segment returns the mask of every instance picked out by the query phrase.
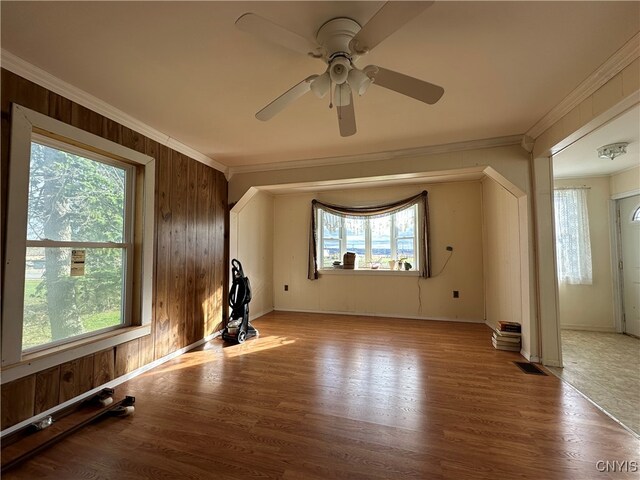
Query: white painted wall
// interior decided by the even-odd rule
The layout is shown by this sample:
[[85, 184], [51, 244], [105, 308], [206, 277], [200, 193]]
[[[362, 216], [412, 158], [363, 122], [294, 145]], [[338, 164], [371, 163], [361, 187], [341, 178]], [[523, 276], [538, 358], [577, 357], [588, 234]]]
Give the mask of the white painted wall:
[[[314, 311], [440, 319], [483, 321], [484, 309], [482, 270], [481, 185], [479, 181], [345, 190], [275, 196], [274, 261], [275, 310]], [[386, 276], [374, 271], [367, 275], [345, 273], [321, 275], [317, 281], [307, 280], [308, 238], [312, 198], [339, 204], [377, 204], [410, 196], [425, 189], [429, 191], [432, 236], [431, 240], [433, 273], [440, 271], [448, 254], [445, 249], [448, 244], [454, 247], [453, 255], [442, 275], [428, 279], [421, 279], [417, 276]], [[460, 299], [451, 298], [453, 289], [460, 291]], [[284, 284], [289, 285], [289, 292], [284, 291]]]
[[[610, 176], [610, 193], [612, 196], [631, 192], [635, 192], [640, 189], [640, 166]], [[637, 160], [640, 164], [640, 159]]]
[[246, 201], [240, 202], [231, 210], [230, 259], [237, 258], [242, 264], [245, 275], [249, 277], [252, 291], [252, 299], [250, 305], [250, 320], [254, 319], [273, 310], [273, 269], [274, 223], [274, 199], [271, 194], [255, 190], [252, 197]]
[[587, 200], [593, 272], [593, 285], [570, 285], [558, 283], [560, 324], [561, 328], [601, 331], [615, 331], [613, 295], [613, 283], [611, 265], [610, 212], [609, 207], [610, 195], [610, 176], [605, 176], [597, 177], [562, 179], [557, 179], [553, 182], [555, 187], [588, 187]]
[[523, 311], [521, 281], [520, 245], [519, 231], [520, 225], [518, 199], [494, 180], [486, 176], [482, 183], [483, 227], [483, 255], [486, 323], [494, 329], [498, 321], [512, 321], [523, 324], [522, 315]]

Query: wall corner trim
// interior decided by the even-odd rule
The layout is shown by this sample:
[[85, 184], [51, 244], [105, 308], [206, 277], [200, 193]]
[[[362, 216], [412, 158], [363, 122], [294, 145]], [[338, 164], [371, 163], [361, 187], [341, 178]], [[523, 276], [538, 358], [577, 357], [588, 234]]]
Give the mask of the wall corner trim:
[[0, 49], [0, 67], [10, 71], [49, 90], [133, 130], [157, 142], [224, 173], [228, 177], [229, 171], [227, 166], [181, 142], [157, 130], [143, 122], [131, 116], [100, 99], [60, 79], [4, 49]]
[[636, 33], [634, 36], [593, 72], [558, 104], [553, 108], [525, 133], [525, 135], [535, 139], [596, 91], [640, 56], [640, 33]]

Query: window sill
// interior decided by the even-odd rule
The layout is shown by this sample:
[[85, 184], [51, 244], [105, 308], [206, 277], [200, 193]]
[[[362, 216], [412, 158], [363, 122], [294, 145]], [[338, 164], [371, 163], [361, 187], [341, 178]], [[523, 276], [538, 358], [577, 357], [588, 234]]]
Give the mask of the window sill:
[[83, 357], [150, 334], [151, 330], [151, 324], [146, 325], [125, 327], [62, 345], [24, 355], [20, 361], [12, 364], [3, 366], [1, 370], [3, 384], [63, 363]]
[[377, 276], [419, 276], [419, 272], [415, 270], [404, 271], [396, 270], [367, 269], [356, 269], [352, 270], [348, 269], [320, 269], [318, 272], [320, 276], [325, 275], [354, 275]]

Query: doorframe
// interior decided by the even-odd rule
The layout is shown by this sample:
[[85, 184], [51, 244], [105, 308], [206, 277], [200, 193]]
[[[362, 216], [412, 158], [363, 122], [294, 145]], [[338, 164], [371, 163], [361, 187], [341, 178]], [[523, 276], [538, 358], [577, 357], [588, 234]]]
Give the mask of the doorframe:
[[624, 311], [623, 296], [623, 283], [622, 272], [619, 268], [619, 263], [622, 259], [622, 246], [620, 218], [619, 215], [619, 201], [636, 195], [640, 195], [640, 189], [633, 190], [612, 195], [609, 202], [610, 220], [611, 261], [613, 285], [614, 312], [615, 328], [617, 333], [624, 333], [623, 316]]

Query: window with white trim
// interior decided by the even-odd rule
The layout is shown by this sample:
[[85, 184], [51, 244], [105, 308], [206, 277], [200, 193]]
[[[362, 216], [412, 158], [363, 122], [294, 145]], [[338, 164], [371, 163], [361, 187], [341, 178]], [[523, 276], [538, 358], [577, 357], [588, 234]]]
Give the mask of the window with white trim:
[[632, 216], [632, 222], [636, 223], [640, 223], [640, 205], [634, 212]]
[[127, 325], [131, 322], [131, 289], [133, 278], [133, 242], [135, 169], [132, 165], [34, 133], [32, 138], [29, 172], [29, 191], [27, 217], [24, 302], [22, 324], [22, 352], [30, 352]]
[[356, 252], [356, 269], [377, 269], [386, 270], [402, 268], [414, 271], [418, 269], [417, 242], [417, 204], [395, 213], [373, 217], [339, 216], [319, 209], [317, 222], [318, 228], [318, 257], [319, 269], [333, 269], [335, 262], [342, 262], [345, 252]]
[[151, 157], [14, 103], [12, 111], [7, 218], [7, 236], [2, 295], [2, 383], [150, 334], [152, 305], [155, 160]]
[[570, 284], [577, 284], [592, 285], [592, 262], [588, 213], [587, 206], [587, 188], [564, 188], [554, 190], [555, 235], [556, 240], [557, 275], [559, 283]]

